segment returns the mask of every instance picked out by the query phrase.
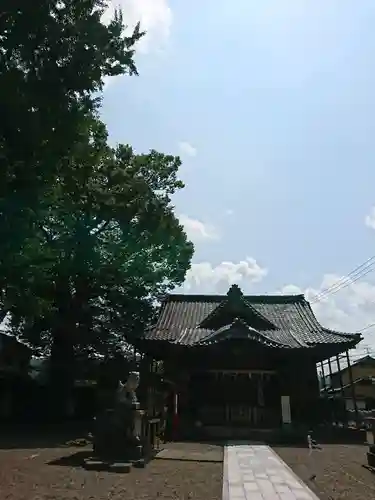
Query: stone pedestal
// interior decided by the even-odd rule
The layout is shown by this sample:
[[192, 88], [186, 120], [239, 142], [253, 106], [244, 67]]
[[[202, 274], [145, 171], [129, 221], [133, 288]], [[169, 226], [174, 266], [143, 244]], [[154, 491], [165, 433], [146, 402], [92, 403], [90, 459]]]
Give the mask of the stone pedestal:
[[136, 462], [143, 458], [143, 444], [141, 438], [141, 432], [143, 411], [136, 407], [134, 408], [123, 408], [115, 410], [107, 410], [97, 417], [94, 435], [93, 447], [94, 455], [102, 460], [128, 462]]

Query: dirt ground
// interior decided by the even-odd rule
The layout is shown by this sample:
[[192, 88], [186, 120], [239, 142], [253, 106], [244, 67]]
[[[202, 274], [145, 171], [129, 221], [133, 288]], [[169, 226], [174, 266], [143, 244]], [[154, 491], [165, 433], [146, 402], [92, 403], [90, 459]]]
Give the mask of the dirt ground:
[[[375, 476], [361, 465], [367, 463], [366, 457], [367, 447], [363, 445], [322, 445], [323, 451], [316, 451], [309, 457], [308, 449], [295, 447], [274, 447], [275, 451], [316, 494], [322, 500], [375, 500]], [[317, 478], [313, 481], [309, 481], [309, 477], [315, 472]]]
[[134, 469], [128, 474], [86, 471], [77, 465], [81, 462], [78, 458], [75, 463], [70, 460], [59, 460], [63, 457], [74, 455], [79, 456], [86, 453], [82, 448], [54, 448], [46, 449], [30, 448], [26, 450], [14, 449], [0, 450], [0, 500], [134, 500], [186, 500], [220, 500], [222, 493], [222, 463], [199, 462], [171, 460], [153, 460], [143, 469]]

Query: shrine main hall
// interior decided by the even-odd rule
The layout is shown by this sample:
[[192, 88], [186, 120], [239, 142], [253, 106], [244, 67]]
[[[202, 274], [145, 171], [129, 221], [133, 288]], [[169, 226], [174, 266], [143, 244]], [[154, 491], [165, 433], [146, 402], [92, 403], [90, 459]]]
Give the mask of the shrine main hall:
[[182, 426], [196, 426], [212, 429], [222, 427], [244, 426], [251, 429], [276, 428], [284, 424], [303, 423], [309, 424], [321, 400], [317, 364], [354, 348], [361, 340], [360, 334], [334, 331], [321, 325], [315, 316], [309, 303], [303, 295], [244, 295], [238, 285], [233, 285], [226, 295], [194, 295], [172, 294], [167, 296], [163, 302], [156, 324], [143, 333], [136, 343], [147, 359], [163, 360], [163, 374], [170, 382], [172, 412]]

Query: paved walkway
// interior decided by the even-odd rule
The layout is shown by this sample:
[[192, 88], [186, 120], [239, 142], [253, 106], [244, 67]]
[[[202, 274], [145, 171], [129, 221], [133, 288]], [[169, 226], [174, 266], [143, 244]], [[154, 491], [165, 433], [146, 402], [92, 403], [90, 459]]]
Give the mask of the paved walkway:
[[232, 444], [225, 447], [224, 458], [223, 500], [318, 500], [317, 496], [300, 480], [269, 446], [263, 445]]

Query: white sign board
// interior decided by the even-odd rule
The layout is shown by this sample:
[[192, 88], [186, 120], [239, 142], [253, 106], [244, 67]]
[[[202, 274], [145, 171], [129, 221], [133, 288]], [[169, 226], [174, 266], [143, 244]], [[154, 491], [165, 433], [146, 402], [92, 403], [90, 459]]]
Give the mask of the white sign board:
[[281, 402], [282, 418], [282, 422], [285, 424], [290, 424], [291, 422], [291, 415], [290, 400], [290, 396], [281, 396]]

